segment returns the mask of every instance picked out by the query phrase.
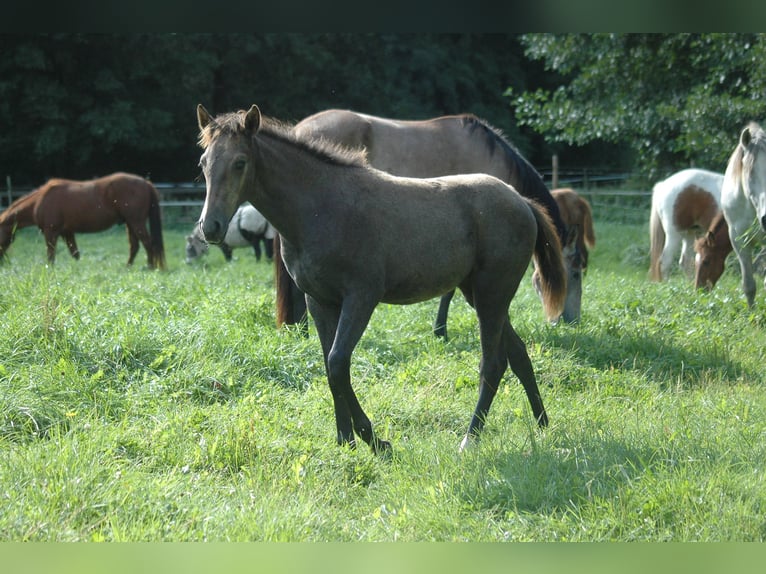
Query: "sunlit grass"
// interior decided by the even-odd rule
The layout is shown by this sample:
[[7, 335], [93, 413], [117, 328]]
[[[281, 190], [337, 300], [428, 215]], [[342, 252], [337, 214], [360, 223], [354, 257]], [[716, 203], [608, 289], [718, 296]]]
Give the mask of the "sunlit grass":
[[712, 293], [697, 293], [678, 272], [663, 285], [647, 282], [648, 226], [597, 222], [598, 242], [586, 280], [581, 324], [548, 326], [528, 278], [510, 307], [513, 324], [528, 346], [552, 424], [544, 433], [535, 429], [522, 389], [510, 372], [495, 401], [482, 440], [462, 455], [456, 450], [475, 404], [479, 356], [476, 318], [459, 297], [451, 305], [449, 342], [436, 341], [430, 333], [437, 301], [406, 307], [380, 305], [354, 355], [351, 375], [363, 406], [395, 451], [392, 461], [378, 461], [364, 445], [354, 451], [336, 446], [332, 404], [316, 336], [274, 329], [272, 265], [241, 249], [229, 265], [215, 249], [201, 265], [183, 264], [183, 229], [166, 229], [169, 272], [147, 271], [143, 252], [133, 268], [126, 268], [127, 242], [122, 229], [78, 238], [83, 257], [75, 263], [61, 247], [55, 268], [46, 268], [42, 238], [31, 229], [21, 233], [0, 270], [2, 326], [0, 333], [0, 538], [7, 540], [87, 541], [202, 540], [382, 541], [661, 540], [763, 540], [766, 535], [764, 474], [766, 410], [763, 340], [766, 316], [763, 292], [755, 309], [747, 309], [735, 275], [728, 272]]

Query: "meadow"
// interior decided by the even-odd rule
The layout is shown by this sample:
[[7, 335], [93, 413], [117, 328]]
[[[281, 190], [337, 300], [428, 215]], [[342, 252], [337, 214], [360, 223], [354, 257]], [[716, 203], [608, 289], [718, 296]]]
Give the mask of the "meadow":
[[766, 386], [765, 361], [766, 302], [760, 277], [756, 308], [747, 309], [735, 269], [730, 267], [712, 293], [697, 292], [679, 272], [663, 285], [648, 282], [648, 223], [596, 215], [597, 244], [585, 279], [582, 323], [547, 325], [528, 275], [511, 306], [511, 320], [528, 347], [552, 425], [537, 431], [520, 384], [509, 371], [494, 403], [481, 441], [462, 454], [457, 451], [477, 397], [479, 351], [476, 318], [461, 297], [452, 303], [447, 343], [430, 334], [438, 300], [405, 307], [380, 305], [354, 355], [351, 371], [355, 389], [382, 437], [393, 442], [392, 460], [378, 460], [363, 443], [355, 450], [336, 446], [333, 410], [316, 335], [275, 329], [272, 264], [240, 248], [229, 265], [215, 247], [203, 262], [183, 263], [185, 225], [165, 226], [168, 272], [147, 271], [143, 250], [129, 269], [124, 228], [78, 237], [83, 259], [74, 262], [61, 244], [54, 268], [46, 266], [43, 238], [35, 229], [21, 230], [0, 270], [0, 500], [0, 541], [763, 541], [766, 536]]

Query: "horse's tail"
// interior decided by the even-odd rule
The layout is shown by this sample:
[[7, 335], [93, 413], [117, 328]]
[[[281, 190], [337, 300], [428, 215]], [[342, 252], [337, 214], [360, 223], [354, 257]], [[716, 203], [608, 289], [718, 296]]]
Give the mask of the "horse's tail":
[[557, 229], [547, 211], [533, 200], [525, 198], [533, 213], [537, 224], [537, 233], [534, 251], [535, 264], [540, 280], [540, 290], [546, 316], [550, 322], [559, 318], [563, 311], [567, 294], [567, 275], [564, 263], [561, 244]]
[[149, 227], [151, 251], [149, 255], [149, 264], [151, 268], [158, 268], [162, 270], [166, 270], [166, 264], [162, 226], [160, 201], [159, 194], [156, 188], [150, 184], [151, 188], [151, 198], [149, 214]]
[[305, 300], [297, 286], [287, 271], [281, 256], [281, 236], [276, 232], [273, 241], [273, 256], [275, 268], [276, 308], [276, 323], [278, 328], [287, 325], [299, 324], [303, 332], [307, 335], [307, 312]]
[[650, 219], [650, 276], [653, 281], [662, 281], [661, 270], [661, 255], [664, 247], [665, 239], [665, 232], [655, 205], [652, 205]]

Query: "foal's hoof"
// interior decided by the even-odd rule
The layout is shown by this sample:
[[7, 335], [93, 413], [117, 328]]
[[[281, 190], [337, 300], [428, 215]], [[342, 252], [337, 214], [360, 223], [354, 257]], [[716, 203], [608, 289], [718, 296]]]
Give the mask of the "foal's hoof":
[[460, 454], [474, 445], [478, 442], [478, 436], [471, 434], [466, 434], [461, 442], [459, 449]]
[[390, 442], [382, 440], [375, 439], [371, 446], [373, 453], [381, 458], [385, 460], [390, 460], [392, 456], [393, 452]]

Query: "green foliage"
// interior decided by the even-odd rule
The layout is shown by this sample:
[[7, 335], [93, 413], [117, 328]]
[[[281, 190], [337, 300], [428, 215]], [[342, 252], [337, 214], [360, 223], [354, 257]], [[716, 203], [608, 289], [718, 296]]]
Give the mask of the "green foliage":
[[501, 93], [508, 84], [523, 90], [526, 77], [522, 50], [515, 34], [192, 34], [29, 34], [0, 36], [0, 125], [0, 145], [4, 151], [3, 177], [10, 175], [15, 185], [38, 185], [50, 176], [86, 179], [119, 170], [131, 171], [158, 181], [192, 181], [199, 173], [195, 106], [201, 102], [214, 114], [244, 108], [256, 102], [267, 115], [293, 122], [326, 108], [348, 108], [379, 115], [413, 119], [471, 111], [501, 128], [526, 152], [530, 143], [520, 133]]
[[122, 229], [77, 237], [83, 256], [77, 263], [60, 248], [55, 268], [46, 268], [44, 242], [38, 231], [21, 230], [0, 270], [5, 292], [0, 304], [4, 327], [0, 334], [0, 538], [7, 541], [497, 541], [764, 540], [766, 421], [763, 292], [755, 309], [747, 309], [735, 274], [728, 270], [712, 293], [697, 293], [678, 272], [663, 285], [647, 282], [648, 214], [643, 223], [620, 223], [596, 217], [598, 241], [585, 282], [582, 324], [548, 326], [528, 276], [511, 305], [512, 322], [528, 347], [552, 423], [544, 433], [535, 428], [521, 387], [509, 372], [495, 400], [482, 440], [466, 453], [456, 451], [476, 400], [479, 343], [475, 316], [460, 298], [452, 302], [449, 342], [435, 341], [430, 332], [436, 301], [404, 307], [381, 305], [376, 312], [351, 362], [354, 387], [381, 435], [394, 443], [394, 459], [381, 462], [363, 445], [354, 451], [335, 445], [333, 411], [316, 336], [274, 329], [272, 265], [242, 250], [230, 265], [213, 249], [202, 264], [183, 265], [184, 229], [166, 229], [169, 272], [124, 267], [128, 246]]
[[698, 165], [722, 172], [735, 145], [740, 130], [749, 120], [759, 120], [766, 110], [762, 95], [766, 87], [766, 38], [761, 34], [727, 34], [531, 34], [521, 37], [528, 57], [542, 60], [549, 71], [559, 74], [561, 81], [557, 87], [540, 89], [526, 93], [508, 90], [520, 124], [531, 126], [551, 140], [580, 145], [599, 140], [634, 149], [641, 168], [649, 181], [685, 165]]

